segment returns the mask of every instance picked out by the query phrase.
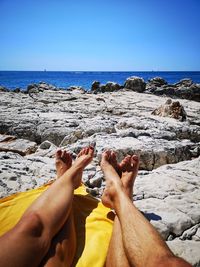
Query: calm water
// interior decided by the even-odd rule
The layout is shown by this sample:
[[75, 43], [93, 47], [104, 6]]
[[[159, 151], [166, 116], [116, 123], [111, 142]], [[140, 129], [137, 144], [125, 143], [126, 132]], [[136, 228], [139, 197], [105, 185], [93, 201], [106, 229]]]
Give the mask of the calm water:
[[195, 83], [200, 83], [200, 71], [194, 72], [96, 72], [66, 71], [59, 72], [53, 71], [0, 71], [0, 85], [12, 89], [19, 87], [25, 90], [28, 84], [34, 83], [38, 83], [42, 81], [52, 84], [58, 87], [66, 88], [73, 85], [81, 86], [90, 90], [92, 82], [96, 80], [104, 83], [111, 81], [116, 82], [123, 85], [127, 77], [133, 76], [137, 76], [142, 77], [146, 81], [151, 78], [158, 76], [163, 78], [169, 83], [173, 83], [177, 82], [181, 79], [186, 78], [191, 78]]

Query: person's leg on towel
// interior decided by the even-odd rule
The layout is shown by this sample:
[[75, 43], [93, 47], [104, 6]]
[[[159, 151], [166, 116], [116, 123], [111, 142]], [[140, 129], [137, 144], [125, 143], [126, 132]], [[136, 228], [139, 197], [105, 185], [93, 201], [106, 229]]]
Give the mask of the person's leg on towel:
[[[127, 260], [129, 266], [142, 267], [150, 266], [151, 267], [159, 266], [166, 267], [170, 266], [179, 267], [190, 267], [191, 265], [182, 259], [175, 256], [168, 247], [159, 234], [146, 218], [142, 215], [129, 198], [117, 172], [118, 170], [113, 167], [113, 157], [111, 151], [105, 151], [102, 156], [101, 165], [106, 181], [106, 187], [103, 194], [102, 199], [103, 204], [108, 207], [114, 209], [118, 218], [121, 229], [124, 251], [125, 256], [126, 254]], [[134, 163], [130, 159], [124, 167], [130, 170], [132, 169], [135, 174]]]
[[[50, 247], [47, 253], [43, 259], [40, 265], [40, 266], [51, 267], [71, 266], [75, 254], [76, 248], [76, 235], [74, 221], [73, 210], [71, 209], [69, 216], [63, 226], [53, 239], [51, 243]], [[72, 166], [72, 159], [70, 155], [64, 150], [58, 150], [55, 155], [56, 161], [55, 160], [57, 180]], [[81, 156], [79, 155], [85, 152], [83, 149], [80, 154], [77, 156]], [[82, 172], [81, 174], [80, 172], [80, 176], [82, 176]], [[80, 181], [82, 177], [79, 177]]]
[[[116, 158], [116, 154], [113, 152], [108, 152], [109, 161], [110, 163], [114, 168], [117, 172], [121, 179], [123, 186], [128, 197], [132, 200], [133, 194], [133, 188], [134, 182], [138, 172], [139, 163], [139, 159], [136, 155], [132, 156], [128, 156], [123, 159], [119, 165]], [[123, 243], [120, 223], [118, 218], [116, 215], [114, 221], [113, 225], [113, 229], [111, 238], [107, 255], [106, 262], [105, 266], [108, 267], [129, 267], [130, 265], [128, 261], [127, 257], [125, 253]], [[131, 165], [130, 163], [131, 160]]]
[[[80, 185], [81, 181], [80, 182], [83, 170], [91, 161], [93, 157], [94, 149], [90, 147], [89, 148], [82, 150], [72, 166], [58, 179], [37, 199], [33, 203], [26, 211], [16, 226], [0, 238], [0, 266], [15, 267], [39, 266], [50, 248], [52, 240], [65, 224], [70, 215], [74, 192], [74, 189]], [[75, 245], [69, 244], [71, 246]]]

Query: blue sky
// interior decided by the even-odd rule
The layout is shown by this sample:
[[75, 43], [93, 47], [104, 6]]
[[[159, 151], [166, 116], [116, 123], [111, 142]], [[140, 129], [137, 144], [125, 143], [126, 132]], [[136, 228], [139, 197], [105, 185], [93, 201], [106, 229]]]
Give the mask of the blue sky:
[[0, 0], [0, 70], [65, 70], [116, 71], [175, 70], [200, 70], [200, 0], [92, 0]]

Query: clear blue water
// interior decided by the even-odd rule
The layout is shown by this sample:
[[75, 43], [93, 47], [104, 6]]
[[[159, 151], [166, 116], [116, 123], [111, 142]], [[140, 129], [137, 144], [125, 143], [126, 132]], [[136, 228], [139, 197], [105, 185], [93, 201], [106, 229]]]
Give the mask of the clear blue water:
[[104, 83], [111, 81], [116, 82], [123, 85], [126, 79], [131, 76], [137, 76], [142, 77], [146, 81], [151, 78], [158, 76], [164, 78], [167, 82], [172, 84], [184, 78], [191, 78], [195, 83], [200, 83], [200, 71], [192, 72], [97, 72], [65, 71], [4, 71], [0, 71], [0, 85], [8, 88], [12, 90], [19, 87], [25, 90], [28, 84], [34, 83], [38, 83], [42, 81], [52, 84], [58, 87], [66, 88], [74, 85], [83, 87], [90, 90], [92, 82], [96, 80]]

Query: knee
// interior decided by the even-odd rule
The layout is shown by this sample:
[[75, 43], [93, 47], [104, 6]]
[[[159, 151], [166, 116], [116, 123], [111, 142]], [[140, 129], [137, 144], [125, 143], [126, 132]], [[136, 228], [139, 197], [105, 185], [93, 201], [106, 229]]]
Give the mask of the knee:
[[17, 230], [17, 232], [22, 234], [22, 235], [30, 238], [34, 238], [34, 240], [37, 240], [39, 245], [43, 247], [47, 247], [49, 246], [51, 241], [49, 237], [49, 233], [46, 232], [45, 226], [40, 217], [36, 212], [31, 212], [24, 215], [16, 226]]
[[24, 232], [22, 233], [27, 234], [33, 237], [41, 237], [43, 233], [44, 229], [44, 226], [40, 217], [37, 213], [33, 212], [26, 214], [25, 214], [21, 219], [18, 224], [18, 230]]

